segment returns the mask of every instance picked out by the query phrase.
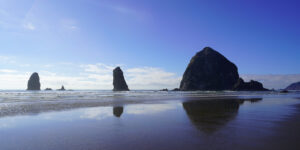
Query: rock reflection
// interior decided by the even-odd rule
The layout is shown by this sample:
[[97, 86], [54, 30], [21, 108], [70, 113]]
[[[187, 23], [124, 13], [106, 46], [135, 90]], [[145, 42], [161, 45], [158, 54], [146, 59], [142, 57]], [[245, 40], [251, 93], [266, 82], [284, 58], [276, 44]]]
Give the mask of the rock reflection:
[[126, 114], [135, 115], [147, 115], [159, 113], [163, 113], [164, 111], [173, 110], [171, 109], [176, 109], [177, 105], [175, 104], [139, 104], [137, 105], [130, 105], [127, 107], [126, 108]]
[[261, 98], [252, 98], [250, 99], [244, 99], [244, 101], [250, 101], [251, 103], [255, 103], [261, 101], [263, 99]]
[[121, 116], [123, 112], [123, 108], [124, 110], [123, 106], [115, 106], [117, 107], [113, 107], [113, 113], [115, 117], [121, 117]]
[[189, 101], [183, 102], [183, 107], [192, 123], [196, 126], [196, 128], [204, 132], [209, 134], [214, 132], [225, 125], [236, 117], [240, 105], [244, 103], [244, 101], [249, 101], [252, 103], [262, 100], [261, 98], [256, 98], [252, 99], [227, 99], [219, 100], [221, 99], [213, 100], [207, 100]]

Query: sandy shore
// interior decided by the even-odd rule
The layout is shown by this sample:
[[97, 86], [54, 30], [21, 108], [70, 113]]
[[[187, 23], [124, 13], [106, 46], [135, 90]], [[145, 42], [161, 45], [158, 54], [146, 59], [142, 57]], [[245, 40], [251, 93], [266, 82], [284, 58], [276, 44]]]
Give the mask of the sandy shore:
[[278, 126], [275, 129], [276, 136], [273, 136], [269, 138], [264, 141], [265, 144], [264, 145], [261, 149], [284, 150], [298, 150], [300, 147], [300, 104], [298, 104], [291, 106], [295, 109], [294, 113], [289, 115], [286, 119], [278, 122]]

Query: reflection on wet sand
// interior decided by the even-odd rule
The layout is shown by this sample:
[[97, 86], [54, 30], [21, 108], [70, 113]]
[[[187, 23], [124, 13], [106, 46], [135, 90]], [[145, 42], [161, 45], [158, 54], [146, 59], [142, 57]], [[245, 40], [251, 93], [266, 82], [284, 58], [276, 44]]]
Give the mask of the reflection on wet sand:
[[123, 112], [123, 108], [124, 110], [123, 106], [115, 106], [117, 107], [113, 107], [113, 113], [115, 117], [121, 117], [121, 116]]
[[206, 133], [212, 133], [216, 131], [227, 123], [235, 118], [238, 112], [239, 106], [245, 102], [243, 101], [249, 101], [252, 103], [262, 100], [261, 98], [256, 98], [252, 99], [223, 99], [209, 100], [189, 101], [183, 102], [183, 107], [192, 123], [196, 126], [197, 129]]

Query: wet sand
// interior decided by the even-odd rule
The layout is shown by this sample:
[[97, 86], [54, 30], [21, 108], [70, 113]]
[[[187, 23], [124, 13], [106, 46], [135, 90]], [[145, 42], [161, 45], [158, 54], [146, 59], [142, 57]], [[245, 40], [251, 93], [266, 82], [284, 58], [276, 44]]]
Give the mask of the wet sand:
[[265, 149], [282, 150], [282, 149], [295, 150], [300, 149], [300, 104], [296, 104], [291, 106], [292, 109], [295, 109], [295, 111], [286, 118], [288, 119], [283, 120], [278, 122], [278, 127], [275, 128], [277, 135], [275, 136], [273, 136], [265, 140], [265, 146], [261, 149]]
[[160, 150], [173, 149], [187, 149], [191, 150], [206, 149], [211, 149], [215, 150], [222, 149], [238, 150], [269, 149], [284, 149], [295, 150], [299, 149], [300, 129], [300, 100], [294, 97], [298, 95], [282, 95], [275, 94], [271, 95], [241, 96], [195, 97], [183, 97], [159, 99], [152, 100], [145, 98], [141, 101], [113, 101], [103, 105], [93, 107], [88, 101], [83, 101], [90, 106], [82, 105], [79, 107], [61, 107], [61, 109], [48, 109], [45, 111], [33, 111], [36, 109], [29, 109], [23, 113], [13, 113], [10, 115], [4, 115], [0, 117], [0, 149], [10, 150], [21, 149], [26, 150], [37, 149], [42, 150], [59, 149], [72, 149], [76, 150], [95, 149], [106, 149], [110, 150], [125, 149], [132, 149], [147, 150], [156, 149]]

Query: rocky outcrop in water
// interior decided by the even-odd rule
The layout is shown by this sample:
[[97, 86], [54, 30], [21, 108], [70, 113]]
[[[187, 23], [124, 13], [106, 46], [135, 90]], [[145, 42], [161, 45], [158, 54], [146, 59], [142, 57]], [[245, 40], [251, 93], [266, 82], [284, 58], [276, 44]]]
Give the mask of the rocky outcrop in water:
[[249, 82], [243, 82], [245, 81], [241, 78], [239, 78], [238, 82], [234, 85], [233, 90], [240, 91], [266, 91], [268, 90], [264, 88], [262, 83], [261, 83], [257, 81], [252, 80]]
[[30, 77], [29, 81], [28, 79], [27, 90], [40, 90], [40, 85], [41, 87], [40, 83], [40, 79], [38, 73], [34, 72]]
[[280, 93], [289, 93], [289, 91], [284, 89], [285, 90], [280, 90]]
[[45, 91], [51, 91], [53, 89], [49, 88], [46, 88]]
[[62, 85], [61, 89], [58, 90], [62, 91], [65, 91], [65, 89], [63, 85]]
[[238, 70], [235, 64], [231, 62], [221, 54], [209, 47], [205, 47], [204, 49], [199, 52], [191, 59], [189, 64], [187, 68], [184, 73], [182, 80], [180, 84], [180, 90], [186, 91], [201, 90], [231, 90], [239, 78]]
[[162, 89], [159, 91], [170, 91], [166, 88]]
[[300, 82], [295, 82], [297, 83], [294, 83], [288, 86], [285, 90], [300, 90]]
[[180, 89], [179, 88], [175, 88], [171, 91], [180, 91]]
[[113, 87], [114, 85], [113, 91], [129, 91], [129, 89], [127, 85], [124, 77], [123, 72], [120, 67], [116, 67], [113, 71]]

